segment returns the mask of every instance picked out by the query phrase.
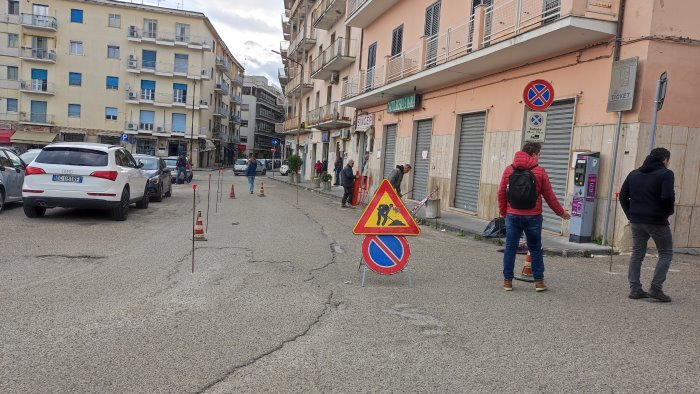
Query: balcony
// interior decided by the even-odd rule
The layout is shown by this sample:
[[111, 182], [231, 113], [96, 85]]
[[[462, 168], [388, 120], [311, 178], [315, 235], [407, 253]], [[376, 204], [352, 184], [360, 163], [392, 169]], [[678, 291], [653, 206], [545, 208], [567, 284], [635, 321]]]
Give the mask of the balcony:
[[154, 31], [145, 31], [132, 25], [127, 30], [127, 37], [129, 41], [154, 43], [158, 45], [171, 46], [180, 46], [187, 47], [191, 49], [199, 49], [212, 50], [213, 40], [206, 37], [186, 35], [184, 35], [172, 32]]
[[283, 89], [284, 89], [285, 85], [288, 83], [290, 78], [287, 72], [287, 68], [278, 68], [278, 78], [279, 82]]
[[45, 80], [39, 79], [33, 79], [29, 81], [20, 81], [20, 91], [27, 93], [34, 93], [48, 95], [55, 95], [55, 83], [50, 83]]
[[0, 14], [0, 23], [19, 24], [21, 19], [20, 15], [16, 14], [13, 14], [4, 13]]
[[173, 64], [169, 63], [150, 61], [139, 61], [135, 56], [130, 56], [127, 60], [127, 71], [135, 73], [147, 73], [162, 76], [171, 77], [175, 75], [175, 69]]
[[[297, 73], [290, 81], [285, 88], [285, 94], [289, 97], [294, 95], [298, 96], [303, 94], [313, 89], [313, 83], [310, 82], [310, 78], [308, 76], [308, 72], [305, 72], [304, 75]], [[298, 91], [301, 90], [301, 93]]]
[[228, 59], [222, 56], [216, 54], [215, 61], [216, 68], [223, 72], [230, 72], [231, 63]]
[[139, 105], [141, 104], [152, 105], [156, 107], [166, 107], [164, 108], [177, 107], [184, 108], [190, 110], [208, 109], [208, 99], [201, 97], [192, 97], [186, 94], [181, 90], [177, 90], [170, 93], [158, 93], [154, 90], [148, 89], [141, 89], [140, 91], [134, 90], [128, 90], [125, 95], [125, 103]]
[[305, 30], [300, 31], [299, 33], [289, 46], [289, 56], [292, 57], [297, 58], [302, 55], [304, 51], [308, 51], [316, 45], [316, 36], [315, 29], [312, 28], [310, 32], [308, 32]]
[[229, 112], [228, 108], [224, 107], [219, 107], [217, 108], [216, 108], [213, 115], [215, 116], [213, 117], [223, 118], [227, 118], [229, 114]]
[[282, 27], [283, 35], [285, 39], [289, 39], [291, 34], [291, 25], [289, 16], [289, 12], [287, 9], [281, 16], [281, 23]]
[[24, 124], [46, 126], [53, 126], [55, 123], [55, 116], [51, 114], [43, 113], [32, 113], [20, 112], [19, 123]]
[[233, 91], [230, 96], [230, 102], [238, 105], [242, 104], [242, 96], [233, 94]]
[[216, 83], [214, 87], [215, 94], [216, 93], [222, 95], [228, 95], [230, 89], [229, 85], [223, 82], [221, 83]]
[[365, 28], [385, 12], [397, 4], [400, 0], [348, 0], [349, 2], [347, 11], [346, 24], [347, 26]]
[[[284, 121], [283, 124], [282, 128], [284, 132], [290, 132], [299, 130], [299, 119], [295, 116]], [[300, 121], [304, 122], [304, 118]]]
[[240, 115], [231, 115], [230, 118], [230, 123], [236, 124], [240, 125], [241, 123], [241, 119]]
[[341, 105], [337, 101], [308, 112], [307, 117], [309, 125], [317, 128], [321, 130], [329, 130], [344, 127], [348, 127], [352, 125], [352, 110]]
[[234, 85], [242, 86], [244, 82], [244, 77], [241, 75], [235, 75], [231, 77], [231, 83]]
[[346, 0], [322, 0], [319, 5], [314, 14], [313, 21], [313, 27], [323, 30], [330, 30], [342, 17], [345, 13], [346, 9]]
[[25, 27], [37, 29], [46, 30], [55, 32], [57, 29], [57, 19], [54, 17], [46, 15], [38, 15], [22, 13], [20, 17], [20, 24]]
[[280, 41], [280, 51], [281, 55], [283, 58], [288, 56], [289, 49], [290, 45], [290, 42], [288, 41]]
[[433, 90], [530, 61], [549, 57], [576, 48], [610, 39], [616, 34], [617, 16], [614, 0], [562, 0], [556, 3], [546, 0], [503, 0], [492, 5], [476, 7], [475, 14], [434, 36], [422, 38], [418, 45], [389, 58], [385, 64], [349, 77], [342, 87], [342, 104], [358, 108], [386, 103], [388, 97], [396, 97]]
[[35, 61], [51, 63], [56, 63], [56, 53], [54, 50], [40, 49], [28, 48], [22, 47], [20, 53], [20, 59]]
[[[340, 37], [335, 40], [323, 53], [313, 60], [311, 66], [311, 77], [315, 79], [326, 80], [331, 77], [334, 73], [337, 73], [351, 65], [355, 62], [357, 51], [357, 41], [353, 39], [347, 39]], [[332, 82], [337, 84], [337, 80]]]

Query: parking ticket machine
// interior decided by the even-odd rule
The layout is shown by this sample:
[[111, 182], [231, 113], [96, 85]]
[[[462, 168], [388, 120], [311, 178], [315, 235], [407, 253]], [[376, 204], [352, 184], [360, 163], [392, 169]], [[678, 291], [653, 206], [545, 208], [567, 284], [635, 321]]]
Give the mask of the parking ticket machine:
[[584, 152], [578, 154], [575, 161], [574, 174], [574, 184], [569, 233], [569, 241], [579, 243], [587, 243], [591, 242], [593, 228], [595, 216], [596, 199], [596, 195], [598, 179], [598, 173], [600, 166], [600, 152]]

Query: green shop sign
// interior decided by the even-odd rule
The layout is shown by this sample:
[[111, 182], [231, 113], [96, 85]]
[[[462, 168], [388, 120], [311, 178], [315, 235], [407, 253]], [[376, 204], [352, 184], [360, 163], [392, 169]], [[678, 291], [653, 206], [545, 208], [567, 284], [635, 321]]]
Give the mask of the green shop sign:
[[388, 113], [393, 113], [407, 111], [416, 109], [420, 104], [421, 95], [412, 95], [411, 96], [407, 96], [388, 102], [387, 109]]

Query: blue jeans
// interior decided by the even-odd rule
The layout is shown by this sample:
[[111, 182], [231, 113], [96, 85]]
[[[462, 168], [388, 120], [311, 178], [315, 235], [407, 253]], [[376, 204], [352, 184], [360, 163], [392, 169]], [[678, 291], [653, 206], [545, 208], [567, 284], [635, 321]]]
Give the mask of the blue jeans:
[[252, 194], [254, 191], [254, 186], [255, 176], [248, 176], [247, 179], [248, 177], [249, 188], [249, 192]]
[[180, 175], [183, 174], [184, 174], [183, 183], [189, 182], [188, 181], [187, 176], [186, 167], [178, 167], [176, 182], [176, 183], [180, 183]]
[[503, 273], [504, 279], [512, 279], [514, 275], [514, 268], [516, 253], [522, 233], [524, 232], [527, 240], [527, 244], [531, 257], [531, 267], [534, 279], [541, 280], [544, 278], [544, 265], [542, 251], [541, 235], [542, 225], [542, 215], [526, 216], [508, 214], [505, 219], [506, 233], [506, 240], [503, 261]]

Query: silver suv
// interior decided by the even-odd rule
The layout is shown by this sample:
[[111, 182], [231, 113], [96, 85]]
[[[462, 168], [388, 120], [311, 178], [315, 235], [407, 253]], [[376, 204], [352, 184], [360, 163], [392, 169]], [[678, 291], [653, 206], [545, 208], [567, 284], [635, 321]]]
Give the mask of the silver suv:
[[22, 187], [24, 180], [26, 165], [14, 151], [6, 148], [0, 148], [0, 213], [3, 210], [5, 203], [22, 201]]

